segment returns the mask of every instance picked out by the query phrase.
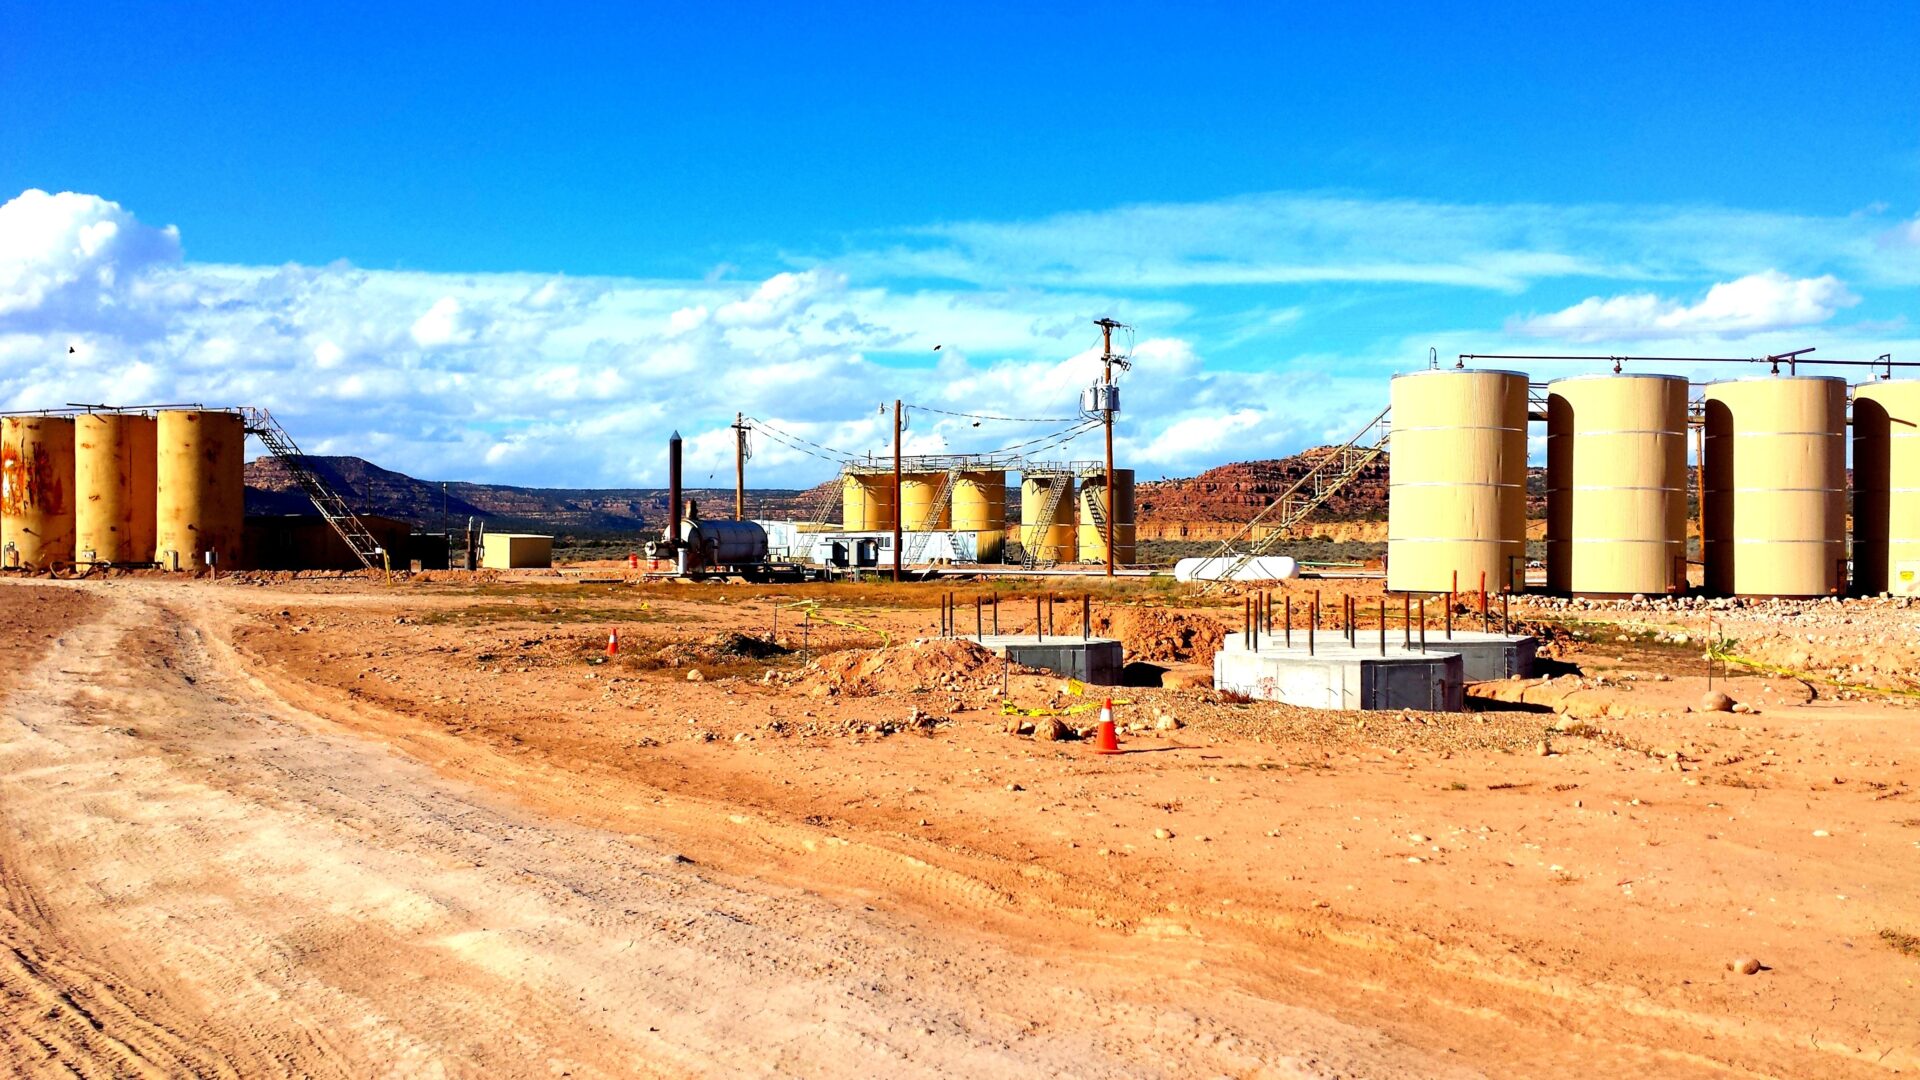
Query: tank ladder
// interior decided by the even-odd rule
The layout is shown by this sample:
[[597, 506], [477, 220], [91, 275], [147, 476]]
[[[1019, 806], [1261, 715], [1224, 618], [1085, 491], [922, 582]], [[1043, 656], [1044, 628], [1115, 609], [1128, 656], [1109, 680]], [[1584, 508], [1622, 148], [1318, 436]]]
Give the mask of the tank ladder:
[[909, 541], [910, 545], [905, 562], [909, 564], [916, 564], [931, 540], [931, 534], [937, 525], [941, 509], [947, 505], [953, 489], [956, 485], [960, 469], [956, 467], [944, 470], [940, 487], [929, 504], [929, 509], [922, 522], [919, 530]]
[[[1213, 554], [1212, 559], [1235, 558], [1225, 573], [1202, 588], [1203, 594], [1230, 580], [1251, 561], [1265, 553], [1385, 452], [1390, 436], [1389, 407], [1382, 410], [1342, 446], [1323, 456], [1312, 468], [1266, 506]], [[1272, 515], [1273, 526], [1257, 541], [1251, 539], [1254, 528]], [[1235, 553], [1235, 547], [1244, 543], [1246, 551]]]
[[380, 552], [379, 543], [342, 498], [307, 464], [307, 457], [265, 408], [241, 407], [246, 432], [257, 436], [273, 455], [285, 464], [302, 490], [327, 522], [338, 533], [366, 569], [375, 569]]
[[[1040, 539], [1053, 527], [1058, 509], [1071, 482], [1072, 474], [1065, 471], [1026, 474], [1049, 477], [1049, 495], [1038, 517], [1042, 525], [1022, 521], [1022, 529], [1034, 542], [1030, 544], [1023, 542], [1022, 570], [1034, 570], [1039, 562]], [[1056, 548], [1053, 558], [1048, 560], [1050, 565], [1058, 561]]]

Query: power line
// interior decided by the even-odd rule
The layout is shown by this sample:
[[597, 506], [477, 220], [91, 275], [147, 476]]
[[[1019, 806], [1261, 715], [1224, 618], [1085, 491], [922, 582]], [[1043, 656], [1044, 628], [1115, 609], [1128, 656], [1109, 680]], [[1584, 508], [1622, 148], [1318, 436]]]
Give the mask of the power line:
[[907, 408], [911, 409], [964, 418], [1008, 422], [1031, 423], [1075, 423], [1080, 418], [1072, 417], [1012, 417], [953, 411], [928, 406], [908, 404]]

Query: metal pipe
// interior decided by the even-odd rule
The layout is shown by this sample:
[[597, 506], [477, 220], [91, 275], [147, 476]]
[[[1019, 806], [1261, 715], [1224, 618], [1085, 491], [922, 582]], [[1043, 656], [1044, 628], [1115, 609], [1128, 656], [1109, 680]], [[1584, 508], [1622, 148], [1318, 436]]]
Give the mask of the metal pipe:
[[1285, 644], [1287, 648], [1291, 649], [1291, 629], [1292, 611], [1290, 595], [1286, 595], [1284, 599], [1285, 631]]
[[1043, 609], [1041, 596], [1037, 593], [1034, 599], [1036, 611], [1036, 641], [1043, 641], [1045, 630], [1042, 620]]
[[669, 444], [668, 479], [669, 483], [668, 502], [668, 521], [662, 537], [668, 551], [678, 550], [684, 509], [682, 501], [683, 493], [682, 452], [683, 440], [677, 429], [670, 435]]
[[984, 637], [983, 628], [982, 601], [980, 597], [976, 596], [976, 640], [978, 641]]
[[1386, 653], [1387, 625], [1387, 613], [1386, 598], [1384, 594], [1379, 599], [1379, 655], [1384, 657]]
[[1425, 599], [1423, 594], [1419, 602], [1419, 644], [1420, 652], [1424, 654], [1426, 650], [1426, 632]]
[[1091, 633], [1090, 610], [1090, 595], [1083, 595], [1083, 640], [1090, 640]]
[[1320, 596], [1319, 591], [1315, 590], [1312, 601], [1312, 613], [1308, 628], [1308, 652], [1311, 657], [1315, 652], [1315, 639], [1317, 626], [1320, 616]]
[[1503, 635], [1511, 635], [1510, 621], [1509, 595], [1503, 592], [1502, 597], [1502, 617]]
[[1403, 648], [1411, 650], [1412, 638], [1411, 611], [1411, 595], [1403, 592]]

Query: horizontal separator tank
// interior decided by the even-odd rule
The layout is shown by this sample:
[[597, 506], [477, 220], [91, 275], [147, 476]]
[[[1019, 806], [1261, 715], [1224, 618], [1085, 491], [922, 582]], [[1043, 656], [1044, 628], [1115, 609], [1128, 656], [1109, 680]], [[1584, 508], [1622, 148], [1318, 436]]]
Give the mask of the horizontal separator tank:
[[152, 561], [155, 546], [157, 466], [156, 453], [157, 424], [153, 417], [130, 413], [83, 414], [75, 419], [76, 510], [75, 543], [77, 558], [103, 563], [126, 564]]
[[1876, 381], [1853, 389], [1853, 591], [1869, 595], [1890, 592], [1901, 595], [1920, 595], [1920, 380]]
[[900, 489], [902, 504], [902, 528], [909, 531], [944, 530], [951, 527], [950, 500], [942, 490], [946, 483], [946, 474], [942, 472], [907, 472], [902, 475]]
[[843, 528], [847, 531], [867, 531], [890, 530], [894, 527], [894, 497], [893, 478], [891, 474], [850, 474], [843, 477]]
[[1558, 380], [1548, 385], [1547, 578], [1549, 591], [1560, 595], [1615, 596], [1676, 593], [1686, 590], [1685, 538], [1687, 469], [1686, 438], [1687, 380], [1679, 375], [1636, 374], [1587, 376]]
[[43, 569], [74, 559], [74, 420], [65, 417], [15, 416], [0, 418], [0, 565], [25, 569]]
[[1705, 455], [1702, 497], [1707, 591], [1716, 595], [1813, 597], [1836, 594], [1845, 590], [1845, 382], [1835, 377], [1788, 376], [1711, 383], [1705, 390]]
[[239, 414], [225, 411], [168, 410], [158, 413], [156, 427], [156, 530], [154, 559], [165, 569], [193, 570], [206, 565], [206, 553], [213, 552], [221, 569], [244, 568], [244, 422]]
[[981, 562], [997, 562], [1003, 559], [1007, 500], [1006, 472], [1000, 470], [961, 471], [956, 478], [951, 498], [952, 527], [959, 531], [973, 531], [979, 534], [976, 558]]
[[[1097, 474], [1082, 478], [1079, 495], [1079, 525], [1078, 556], [1082, 561], [1104, 563], [1107, 559], [1105, 520], [1108, 510], [1104, 475]], [[1134, 470], [1115, 468], [1113, 472], [1115, 489], [1113, 503], [1118, 508], [1113, 521], [1115, 563], [1130, 564], [1137, 561], [1136, 527], [1134, 503]]]
[[[1075, 528], [1076, 506], [1073, 477], [1066, 473], [1028, 473], [1023, 475], [1021, 490], [1021, 541], [1023, 548], [1041, 562], [1072, 562], [1075, 557]], [[1063, 485], [1059, 500], [1050, 516], [1045, 513], [1054, 485]]]
[[1489, 592], [1524, 588], [1528, 381], [1523, 373], [1491, 370], [1437, 369], [1395, 376], [1391, 384], [1392, 423], [1389, 460], [1388, 590], [1420, 592], [1473, 591], [1484, 583]]

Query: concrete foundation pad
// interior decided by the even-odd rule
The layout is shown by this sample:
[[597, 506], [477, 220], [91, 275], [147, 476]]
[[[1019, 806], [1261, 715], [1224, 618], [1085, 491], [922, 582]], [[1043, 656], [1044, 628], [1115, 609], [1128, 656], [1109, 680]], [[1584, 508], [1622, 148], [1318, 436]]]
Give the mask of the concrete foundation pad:
[[1083, 638], [1078, 636], [1018, 634], [998, 635], [988, 634], [983, 636], [962, 635], [963, 639], [973, 641], [997, 655], [1005, 656], [1012, 662], [1051, 671], [1093, 685], [1120, 685], [1125, 653], [1119, 640], [1099, 637]]
[[1531, 636], [1456, 629], [1451, 638], [1429, 631], [1426, 642], [1427, 650], [1458, 653], [1462, 657], [1466, 681], [1473, 682], [1505, 679], [1515, 675], [1530, 677], [1533, 673], [1539, 640]]
[[1425, 654], [1390, 641], [1383, 654], [1377, 643], [1354, 647], [1341, 640], [1319, 641], [1311, 654], [1299, 636], [1291, 649], [1263, 638], [1258, 651], [1248, 650], [1243, 634], [1229, 634], [1215, 658], [1215, 685], [1219, 690], [1237, 692], [1253, 698], [1315, 708], [1364, 710], [1411, 709], [1426, 711], [1461, 711], [1464, 707], [1464, 666], [1462, 654], [1436, 649], [1431, 641]]

